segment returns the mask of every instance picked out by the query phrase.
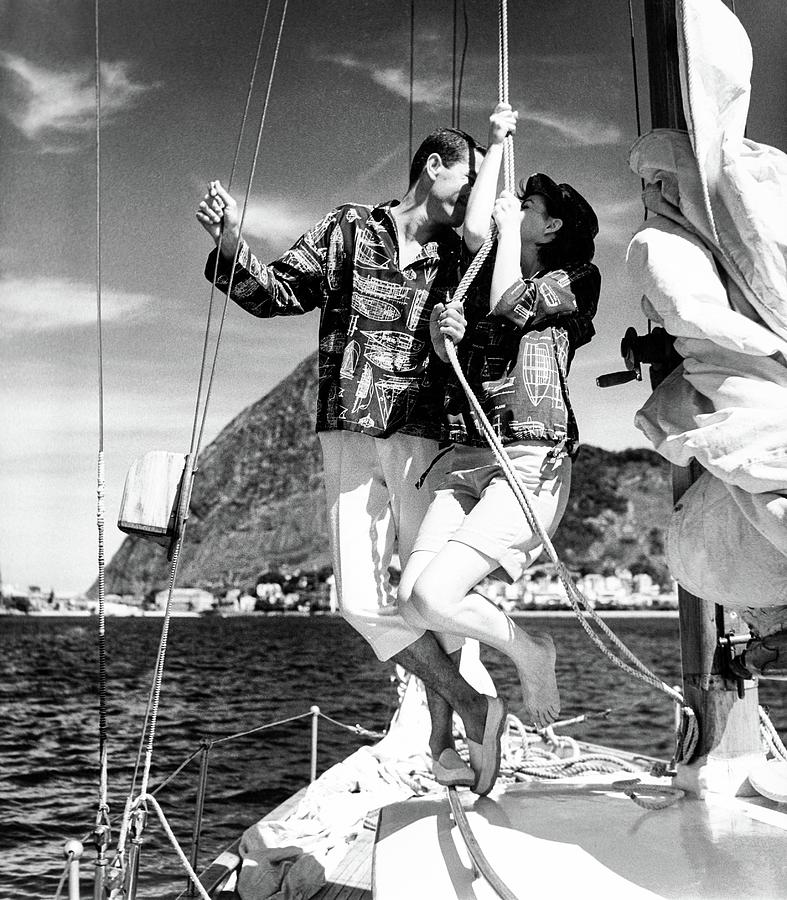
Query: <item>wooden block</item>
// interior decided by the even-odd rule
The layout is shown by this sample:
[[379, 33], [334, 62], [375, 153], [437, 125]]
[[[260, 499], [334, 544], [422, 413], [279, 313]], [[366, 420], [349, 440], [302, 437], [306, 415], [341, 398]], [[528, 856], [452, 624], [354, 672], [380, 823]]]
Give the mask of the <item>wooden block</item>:
[[180, 484], [185, 464], [186, 454], [163, 451], [150, 451], [133, 463], [127, 475], [118, 518], [118, 529], [130, 534], [136, 534], [165, 545], [169, 544], [174, 533]]

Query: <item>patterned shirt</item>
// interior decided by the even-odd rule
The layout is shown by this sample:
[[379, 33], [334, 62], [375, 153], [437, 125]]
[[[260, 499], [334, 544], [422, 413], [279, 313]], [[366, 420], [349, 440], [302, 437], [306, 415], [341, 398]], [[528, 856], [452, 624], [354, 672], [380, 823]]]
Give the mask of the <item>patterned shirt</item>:
[[[488, 295], [494, 261], [490, 256], [477, 279], [477, 287], [468, 297], [465, 308], [468, 328], [458, 352], [463, 371], [503, 444], [526, 440], [551, 440], [573, 455], [579, 438], [575, 417], [570, 405], [567, 378], [575, 350], [591, 340], [595, 332], [592, 321], [597, 309], [601, 282], [599, 270], [591, 263], [576, 264], [563, 269], [537, 273], [534, 277], [518, 280], [506, 290], [494, 309], [489, 313]], [[451, 423], [451, 437], [456, 443], [483, 446], [487, 443], [475, 426], [461, 387], [453, 385], [449, 388], [447, 406]]]
[[[317, 430], [348, 430], [385, 438], [396, 432], [437, 439], [445, 436], [443, 405], [447, 368], [432, 351], [428, 322], [435, 303], [444, 302], [459, 282], [460, 240], [450, 229], [443, 240], [429, 242], [409, 265], [400, 270], [396, 225], [388, 204], [374, 208], [349, 203], [335, 209], [300, 238], [279, 260], [264, 266], [250, 252], [245, 242], [241, 244], [230, 297], [246, 311], [261, 317], [302, 314], [320, 308]], [[222, 259], [216, 285], [226, 293], [229, 284], [230, 264]], [[205, 273], [212, 281], [216, 250], [209, 257]]]

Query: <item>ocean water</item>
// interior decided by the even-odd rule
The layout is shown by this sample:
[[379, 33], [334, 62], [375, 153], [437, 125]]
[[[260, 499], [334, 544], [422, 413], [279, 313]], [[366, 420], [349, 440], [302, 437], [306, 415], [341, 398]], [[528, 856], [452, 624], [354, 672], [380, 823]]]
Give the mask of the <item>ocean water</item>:
[[[68, 838], [81, 838], [92, 829], [98, 797], [97, 622], [92, 618], [2, 617], [0, 629], [0, 899], [53, 898], [63, 869], [62, 845]], [[172, 620], [151, 777], [153, 789], [209, 737], [213, 739], [306, 712], [313, 703], [337, 721], [382, 731], [396, 708], [391, 666], [378, 663], [365, 642], [338, 618], [294, 616]], [[664, 697], [619, 671], [598, 652], [573, 618], [543, 618], [520, 621], [552, 632], [558, 648], [558, 674], [565, 717], [614, 709], [608, 716], [570, 727], [572, 737], [668, 759], [672, 750], [673, 705]], [[309, 781], [310, 723], [307, 718], [213, 748], [199, 864], [205, 865], [250, 824]], [[108, 619], [107, 624], [110, 818], [116, 827], [131, 780], [160, 637], [161, 619]], [[641, 617], [609, 622], [622, 639], [668, 683], [679, 683], [678, 624], [675, 618]], [[138, 897], [173, 898], [186, 884], [179, 864], [155, 817], [147, 827]], [[194, 761], [156, 796], [187, 853], [190, 843], [199, 766]], [[357, 736], [323, 721], [320, 725], [318, 773], [365, 743]], [[516, 705], [516, 676], [511, 663], [493, 652], [482, 654], [500, 692]], [[783, 736], [787, 733], [787, 692], [772, 682], [761, 686], [760, 697]], [[92, 896], [91, 847], [85, 848], [83, 897]]]

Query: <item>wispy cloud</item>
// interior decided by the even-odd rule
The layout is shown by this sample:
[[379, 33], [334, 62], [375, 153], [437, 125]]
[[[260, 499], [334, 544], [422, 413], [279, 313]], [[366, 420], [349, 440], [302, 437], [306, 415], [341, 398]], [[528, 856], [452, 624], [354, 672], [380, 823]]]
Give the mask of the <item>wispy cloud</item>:
[[[96, 320], [96, 299], [95, 288], [90, 284], [57, 278], [43, 278], [36, 280], [10, 278], [0, 280], [0, 311], [3, 323], [3, 333], [9, 335], [15, 333], [53, 331], [65, 328], [94, 325]], [[102, 296], [102, 319], [106, 322], [113, 322], [139, 313], [153, 298], [143, 294], [103, 291]]]
[[569, 115], [559, 116], [554, 114], [527, 109], [524, 104], [519, 104], [519, 122], [531, 122], [557, 132], [571, 144], [579, 146], [604, 146], [618, 144], [622, 139], [622, 131], [616, 123], [602, 121], [592, 116], [573, 116]]
[[[46, 68], [16, 54], [0, 52], [0, 67], [14, 76], [14, 98], [6, 108], [7, 117], [30, 140], [40, 140], [54, 133], [62, 135], [76, 135], [94, 128], [95, 112], [95, 74], [89, 67], [69, 70], [58, 70]], [[101, 113], [104, 121], [133, 104], [139, 96], [151, 87], [132, 79], [129, 63], [120, 61], [101, 63]]]
[[270, 245], [283, 246], [291, 243], [300, 235], [319, 220], [327, 210], [294, 200], [285, 200], [276, 198], [257, 200], [251, 198], [249, 202], [244, 219], [244, 236], [266, 241]]
[[611, 200], [596, 202], [594, 206], [599, 222], [599, 237], [596, 243], [621, 244], [626, 245], [643, 222], [643, 207], [638, 195], [634, 194], [628, 199], [617, 201]]
[[[555, 132], [570, 143], [579, 146], [613, 145], [620, 142], [622, 135], [620, 127], [615, 122], [602, 120], [591, 115], [558, 114], [531, 108], [524, 102], [512, 101], [520, 114], [520, 121], [538, 125]], [[381, 67], [371, 60], [345, 54], [341, 55], [325, 55], [322, 59], [348, 70], [356, 71], [366, 76], [374, 83], [393, 94], [409, 100], [410, 92], [409, 72], [403, 67], [392, 66]], [[452, 98], [451, 78], [436, 76], [415, 78], [413, 84], [413, 104], [432, 110], [450, 106]], [[489, 98], [480, 98], [466, 91], [463, 96], [462, 103], [465, 109], [488, 109]], [[561, 65], [561, 58], [549, 58], [549, 64]]]
[[[323, 61], [335, 64], [346, 70], [355, 70], [369, 77], [372, 81], [391, 93], [409, 100], [410, 92], [409, 72], [403, 67], [393, 66], [381, 67], [374, 62], [347, 54], [343, 55], [326, 55], [319, 58]], [[451, 103], [451, 81], [438, 76], [424, 77], [416, 77], [413, 82], [413, 103], [435, 109]]]

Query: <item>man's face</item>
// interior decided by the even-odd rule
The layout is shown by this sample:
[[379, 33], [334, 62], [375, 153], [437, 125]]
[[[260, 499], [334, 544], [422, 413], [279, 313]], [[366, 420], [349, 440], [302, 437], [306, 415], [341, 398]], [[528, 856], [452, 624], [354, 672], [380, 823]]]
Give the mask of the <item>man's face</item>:
[[460, 227], [464, 220], [468, 199], [483, 156], [475, 150], [472, 157], [447, 166], [441, 165], [434, 180], [431, 193], [436, 202], [434, 207], [435, 215], [441, 222], [454, 228]]

